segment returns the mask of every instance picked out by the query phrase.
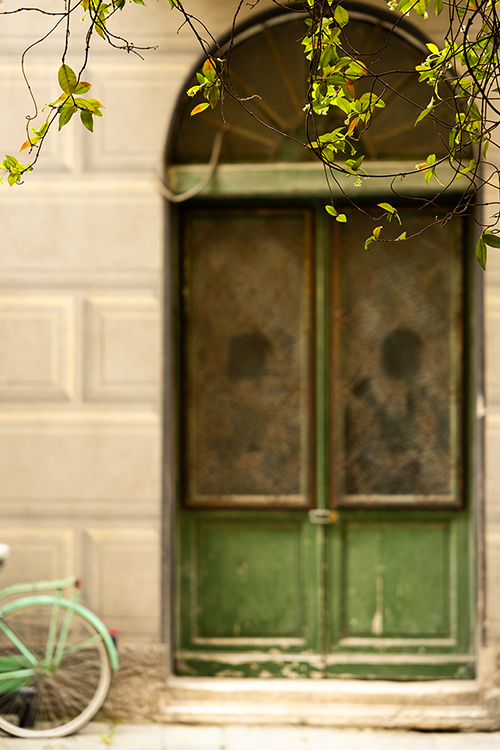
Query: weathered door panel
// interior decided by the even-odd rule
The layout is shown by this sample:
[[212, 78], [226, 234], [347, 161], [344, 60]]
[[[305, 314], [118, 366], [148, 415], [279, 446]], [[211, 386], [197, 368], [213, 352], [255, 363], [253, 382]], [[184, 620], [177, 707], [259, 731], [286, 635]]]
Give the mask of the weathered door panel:
[[469, 678], [474, 676], [474, 660], [470, 650], [470, 587], [467, 566], [469, 556], [468, 521], [466, 512], [438, 513], [408, 511], [404, 514], [379, 511], [359, 513], [344, 512], [339, 527], [329, 529], [327, 594], [329, 611], [327, 673], [331, 676], [409, 679], [442, 678]]
[[182, 520], [181, 643], [176, 665], [180, 673], [250, 675], [311, 675], [324, 668], [318, 636], [319, 578], [317, 532], [306, 520], [313, 492], [312, 423], [312, 209], [212, 209], [186, 211], [183, 260], [184, 398], [187, 418], [184, 423], [184, 483]]
[[189, 511], [184, 514], [182, 539], [183, 557], [180, 585], [182, 592], [180, 632], [181, 641], [177, 659], [178, 673], [226, 676], [314, 676], [323, 674], [323, 661], [318, 625], [321, 561], [318, 555], [318, 529], [308, 523], [306, 514], [206, 511]]

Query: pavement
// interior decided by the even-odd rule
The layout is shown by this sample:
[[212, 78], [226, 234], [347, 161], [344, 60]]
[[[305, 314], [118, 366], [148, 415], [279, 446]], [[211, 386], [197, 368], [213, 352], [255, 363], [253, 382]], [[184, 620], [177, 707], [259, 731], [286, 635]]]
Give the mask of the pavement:
[[56, 740], [26, 740], [0, 736], [0, 750], [183, 750], [500, 750], [500, 732], [490, 733], [464, 733], [341, 729], [295, 726], [246, 726], [242, 725], [206, 726], [147, 724], [107, 724], [93, 722], [76, 735]]

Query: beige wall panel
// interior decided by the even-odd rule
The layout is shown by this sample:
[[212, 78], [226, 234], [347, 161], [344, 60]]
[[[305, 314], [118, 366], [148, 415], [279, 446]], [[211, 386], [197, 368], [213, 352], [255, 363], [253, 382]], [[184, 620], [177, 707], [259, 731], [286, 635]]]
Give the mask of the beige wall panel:
[[486, 400], [489, 407], [500, 408], [500, 294], [494, 294], [493, 291], [485, 296], [485, 329], [486, 351]]
[[78, 500], [119, 499], [140, 501], [158, 498], [160, 494], [160, 435], [158, 429], [150, 427], [130, 426], [105, 427], [100, 425], [75, 427], [25, 427], [8, 425], [0, 427], [0, 493], [3, 499], [21, 500], [26, 498]]
[[[162, 3], [150, 3], [145, 7], [130, 4], [125, 6], [124, 12], [117, 14], [108, 23], [111, 31], [126, 36], [137, 45], [158, 46], [158, 52], [166, 51], [172, 45], [183, 43], [185, 38], [191, 42], [192, 34], [188, 28], [182, 29], [178, 37], [176, 33], [184, 20], [178, 11], [171, 10], [168, 2]], [[22, 45], [38, 38], [54, 24], [51, 18], [44, 18], [37, 14], [22, 14], [4, 18], [0, 27], [0, 38], [8, 44], [7, 50], [13, 54], [22, 51]], [[213, 2], [206, 0], [197, 0], [188, 3], [188, 10], [202, 19], [214, 33], [223, 34], [230, 28], [233, 15], [237, 5], [231, 0], [220, 0]], [[122, 60], [125, 65], [132, 58], [123, 52], [111, 49], [96, 36], [93, 42], [94, 54], [108, 54]], [[76, 13], [72, 31], [72, 41], [80, 41], [86, 29], [86, 25], [80, 23], [80, 17]], [[252, 5], [243, 3], [239, 18], [246, 19], [252, 12]], [[43, 49], [51, 50], [61, 45], [61, 34], [55, 40], [44, 44]], [[45, 0], [43, 8], [59, 11], [57, 0]], [[2, 9], [6, 10], [19, 7], [15, 0], [3, 0]], [[272, 6], [272, 0], [261, 0], [258, 6], [258, 11], [263, 11]], [[141, 52], [148, 59], [154, 58], [155, 50]], [[75, 54], [67, 62], [76, 66], [79, 61]]]
[[490, 644], [500, 642], [500, 605], [498, 593], [500, 590], [500, 523], [497, 532], [486, 532], [486, 588], [487, 592], [486, 605], [486, 623], [487, 643]]
[[500, 463], [498, 459], [500, 452], [500, 415], [489, 412], [486, 419], [486, 506], [485, 510], [486, 524], [485, 551], [486, 575], [486, 630], [488, 643], [498, 642], [500, 638], [500, 598], [498, 594], [500, 587]]
[[[32, 43], [47, 34], [54, 25], [54, 18], [50, 16], [44, 16], [40, 13], [33, 13], [11, 14], [3, 18], [0, 27], [0, 34], [2, 51], [4, 55], [8, 53], [14, 55], [22, 53], [27, 43]], [[58, 12], [60, 9], [57, 0], [44, 0], [43, 6], [37, 6], [49, 11]], [[31, 77], [34, 71], [33, 60], [40, 48], [27, 55], [27, 70]], [[15, 0], [4, 0], [2, 7], [3, 12], [21, 7]], [[80, 22], [81, 16], [75, 13], [75, 37], [83, 26]], [[54, 42], [60, 48], [64, 41], [63, 35], [56, 33]], [[79, 37], [83, 39], [83, 27]], [[48, 46], [44, 43], [43, 50]], [[57, 65], [57, 58], [53, 64]], [[55, 80], [57, 80], [57, 67]]]
[[[498, 306], [497, 298], [500, 297], [500, 250], [495, 248], [487, 247], [487, 269], [484, 275], [485, 303], [485, 315], [488, 316], [490, 306], [492, 313]], [[486, 222], [491, 224], [494, 203], [498, 200], [498, 190], [492, 186], [495, 184], [494, 177], [490, 175], [491, 184], [486, 186], [481, 194], [481, 199], [485, 205], [484, 213]], [[488, 152], [488, 161], [500, 165], [500, 149], [490, 145]], [[488, 358], [490, 356], [492, 348], [487, 335], [486, 340], [486, 352]], [[491, 327], [486, 322], [486, 332], [490, 331]], [[488, 180], [488, 174], [484, 173], [483, 178]]]
[[[147, 58], [154, 56], [156, 45], [166, 45], [171, 39], [174, 43], [176, 31], [180, 24], [180, 14], [170, 12], [169, 3], [155, 2], [142, 7], [132, 4], [127, 4], [123, 12], [108, 20], [108, 27], [112, 33], [127, 35], [131, 42], [139, 46], [150, 46], [151, 50], [144, 50], [140, 53]], [[0, 27], [0, 37], [3, 54], [20, 55], [26, 45], [38, 39], [54, 25], [53, 19], [33, 12], [3, 17]], [[82, 45], [88, 26], [80, 21], [84, 13], [74, 12], [71, 33], [71, 42], [67, 62], [76, 70], [80, 68], [82, 63]], [[92, 41], [91, 55], [108, 55], [122, 61], [125, 65], [134, 58], [125, 51], [113, 48], [105, 43], [95, 34]], [[56, 33], [28, 55], [28, 64], [42, 52], [46, 53], [62, 49], [64, 35]], [[42, 8], [59, 12], [60, 6], [58, 0], [44, 0]], [[15, 0], [2, 0], [2, 10], [14, 9], [19, 7]], [[54, 63], [57, 75], [58, 58], [54, 58]], [[206, 6], [210, 12], [210, 4]]]
[[91, 76], [95, 80], [106, 106], [106, 116], [97, 123], [93, 134], [83, 134], [85, 149], [84, 169], [94, 172], [116, 171], [121, 172], [129, 170], [144, 172], [148, 170], [161, 171], [162, 160], [170, 119], [178, 93], [196, 58], [192, 53], [179, 52], [175, 57], [171, 56], [162, 63], [154, 63], [149, 58], [147, 64], [136, 63], [132, 66], [110, 65], [108, 61], [93, 66]]
[[160, 268], [163, 245], [163, 228], [162, 201], [150, 181], [138, 184], [132, 180], [118, 184], [113, 182], [96, 184], [47, 183], [34, 180], [18, 188], [0, 187], [0, 218], [3, 237], [9, 237], [9, 241], [3, 243], [0, 258], [0, 272], [18, 270], [22, 272], [77, 269], [88, 270], [151, 270]]
[[161, 338], [159, 300], [151, 296], [123, 297], [94, 297], [88, 300], [86, 317], [87, 329], [85, 358], [87, 369], [85, 395], [88, 400], [155, 400], [159, 397], [160, 374], [160, 354]]
[[20, 529], [2, 528], [0, 535], [0, 542], [9, 544], [11, 548], [11, 555], [1, 573], [0, 583], [1, 587], [17, 583], [63, 578], [73, 574], [74, 570], [74, 545], [73, 534], [70, 530], [62, 529]]
[[74, 391], [74, 351], [75, 347], [74, 304], [72, 299], [67, 297], [0, 296], [0, 400], [6, 401], [21, 400], [70, 400]]
[[486, 474], [486, 511], [487, 515], [496, 514], [500, 517], [500, 461], [497, 459], [500, 454], [500, 414], [496, 414], [489, 412], [486, 418], [486, 458], [485, 472]]
[[121, 640], [137, 642], [154, 642], [159, 640], [160, 600], [160, 555], [159, 538], [157, 532], [151, 529], [89, 529], [86, 534], [84, 549], [84, 574], [86, 595], [90, 608], [101, 616], [109, 627], [119, 629]]

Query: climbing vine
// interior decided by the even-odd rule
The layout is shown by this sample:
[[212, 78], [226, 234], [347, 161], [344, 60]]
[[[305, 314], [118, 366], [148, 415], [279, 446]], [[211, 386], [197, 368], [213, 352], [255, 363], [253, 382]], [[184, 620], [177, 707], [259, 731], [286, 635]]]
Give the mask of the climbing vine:
[[[436, 217], [436, 223], [449, 221], [453, 215], [473, 214], [481, 229], [476, 248], [477, 261], [485, 268], [488, 247], [500, 248], [500, 230], [496, 228], [499, 214], [497, 200], [486, 204], [483, 197], [485, 187], [500, 193], [500, 172], [496, 163], [488, 157], [489, 148], [499, 146], [498, 129], [500, 122], [500, 1], [493, 0], [387, 0], [388, 9], [393, 13], [393, 29], [413, 15], [425, 22], [429, 15], [446, 16], [446, 30], [441, 47], [431, 42], [413, 74], [427, 93], [425, 108], [415, 104], [415, 126], [425, 119], [431, 121], [443, 147], [440, 155], [432, 154], [406, 172], [386, 175], [394, 180], [412, 172], [421, 175], [422, 180], [436, 182], [437, 200], [444, 196], [456, 180], [460, 179], [465, 187], [457, 193], [453, 190], [453, 208]], [[383, 109], [391, 95], [403, 96], [389, 84], [390, 76], [376, 73], [349, 44], [346, 34], [350, 21], [349, 11], [340, 0], [305, 0], [291, 4], [274, 0], [275, 5], [305, 17], [302, 45], [307, 61], [307, 97], [303, 104], [306, 137], [301, 145], [311, 150], [324, 165], [327, 179], [339, 183], [339, 178], [347, 175], [358, 185], [373, 176], [360, 144], [378, 110]], [[56, 124], [60, 130], [78, 113], [84, 128], [93, 131], [95, 118], [103, 117], [100, 99], [87, 96], [92, 85], [83, 79], [89, 56], [92, 37], [96, 33], [114, 47], [136, 54], [142, 50], [110, 31], [109, 23], [114, 14], [125, 9], [125, 0], [65, 0], [65, 7], [55, 17], [53, 31], [63, 23], [67, 28], [58, 77], [61, 93], [58, 99], [45, 105], [42, 114], [32, 93], [35, 113], [27, 118], [27, 138], [20, 148], [34, 157], [25, 166], [13, 155], [6, 156], [2, 165], [9, 184], [20, 184], [25, 174], [33, 169], [39, 157], [48, 132]], [[217, 106], [224, 110], [224, 100], [230, 96], [255, 117], [249, 106], [253, 96], [239, 96], [231, 81], [230, 58], [236, 27], [244, 0], [240, 0], [232, 21], [231, 41], [222, 47], [198, 18], [189, 11], [189, 0], [169, 0], [172, 10], [181, 15], [181, 23], [189, 26], [203, 49], [206, 60], [197, 75], [197, 83], [186, 92], [193, 98], [192, 117]], [[71, 24], [77, 8], [84, 10], [87, 29], [80, 70], [74, 72], [66, 62]], [[374, 242], [384, 241], [384, 221], [401, 223], [397, 209], [389, 201], [378, 204], [380, 212], [374, 219], [380, 221], [366, 241], [366, 250]], [[317, 123], [333, 113], [342, 124], [326, 133]], [[346, 215], [337, 209], [332, 199], [325, 209], [338, 222], [346, 222]], [[451, 167], [452, 178], [443, 183], [439, 167], [445, 164]], [[473, 207], [488, 206], [481, 221]], [[45, 120], [37, 128], [30, 124], [41, 114]], [[33, 7], [9, 12], [44, 12]], [[403, 229], [395, 241], [404, 241], [408, 236]], [[31, 94], [31, 87], [24, 71], [25, 52], [22, 59], [23, 73]], [[142, 5], [144, 0], [129, 0]], [[251, 8], [258, 10], [259, 0]]]

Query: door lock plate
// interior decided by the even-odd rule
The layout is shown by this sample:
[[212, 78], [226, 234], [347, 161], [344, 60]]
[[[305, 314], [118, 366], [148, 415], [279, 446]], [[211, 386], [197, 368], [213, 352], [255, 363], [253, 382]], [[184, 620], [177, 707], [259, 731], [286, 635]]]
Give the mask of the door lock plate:
[[326, 509], [313, 509], [308, 511], [308, 515], [310, 522], [314, 524], [325, 525], [334, 524], [338, 522], [339, 516], [338, 511], [334, 510]]

